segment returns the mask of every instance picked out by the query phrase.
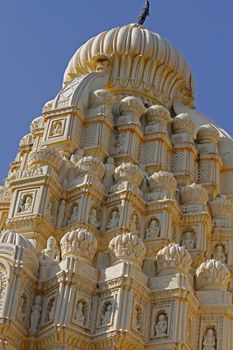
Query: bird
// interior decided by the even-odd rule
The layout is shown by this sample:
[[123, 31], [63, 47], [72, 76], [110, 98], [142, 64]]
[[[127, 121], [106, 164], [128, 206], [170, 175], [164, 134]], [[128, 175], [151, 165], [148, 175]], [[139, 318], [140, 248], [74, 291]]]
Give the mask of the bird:
[[147, 16], [149, 16], [149, 12], [150, 4], [148, 0], [146, 0], [145, 3], [145, 4], [142, 10], [140, 15], [138, 17], [138, 22], [136, 22], [140, 25], [143, 25], [145, 21]]

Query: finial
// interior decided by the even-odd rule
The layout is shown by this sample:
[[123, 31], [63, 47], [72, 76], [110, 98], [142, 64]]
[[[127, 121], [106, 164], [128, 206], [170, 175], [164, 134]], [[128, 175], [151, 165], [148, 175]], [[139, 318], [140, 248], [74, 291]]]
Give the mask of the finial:
[[144, 7], [141, 12], [141, 13], [138, 18], [138, 23], [139, 25], [143, 25], [145, 21], [147, 16], [149, 16], [149, 12], [150, 4], [148, 0], [146, 0], [145, 3]]

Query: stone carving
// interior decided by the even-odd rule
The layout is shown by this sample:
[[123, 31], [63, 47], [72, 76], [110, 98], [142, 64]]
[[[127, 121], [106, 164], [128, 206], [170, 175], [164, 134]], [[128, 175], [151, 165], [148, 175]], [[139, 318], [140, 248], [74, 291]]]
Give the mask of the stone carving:
[[200, 127], [197, 132], [197, 138], [198, 142], [203, 143], [201, 142], [206, 142], [210, 141], [214, 143], [216, 143], [218, 142], [220, 138], [219, 133], [216, 127], [210, 124], [205, 124]]
[[123, 162], [122, 164], [115, 169], [115, 178], [117, 182], [128, 181], [135, 185], [135, 186], [140, 187], [141, 184], [144, 176], [144, 174], [140, 167], [138, 165], [131, 163], [127, 163]]
[[53, 123], [52, 123], [50, 132], [49, 136], [55, 137], [56, 136], [61, 136], [63, 134], [63, 130], [64, 120], [56, 120], [58, 121], [53, 121]]
[[31, 152], [28, 159], [29, 164], [29, 168], [30, 167], [37, 165], [47, 165], [51, 166], [57, 173], [61, 168], [62, 164], [62, 158], [59, 152], [55, 149], [50, 148], [46, 147], [42, 147], [44, 148], [39, 148]]
[[110, 157], [108, 157], [105, 166], [105, 175], [103, 179], [103, 183], [108, 189], [113, 185], [114, 181], [114, 170], [115, 172], [114, 158]]
[[116, 149], [116, 154], [118, 154], [125, 153], [126, 151], [125, 147], [126, 145], [126, 134], [117, 134], [115, 137], [114, 145]]
[[32, 194], [28, 194], [23, 196], [22, 197], [19, 203], [18, 209], [18, 213], [22, 213], [31, 211], [32, 207], [33, 200], [33, 196]]
[[160, 276], [161, 275], [167, 275], [171, 274], [178, 273], [188, 274], [192, 261], [191, 257], [189, 253], [184, 247], [180, 247], [177, 243], [172, 243], [162, 249], [158, 252], [156, 257], [157, 265], [157, 270]]
[[5, 297], [7, 285], [7, 272], [4, 265], [0, 264], [0, 312], [2, 312], [3, 306], [5, 302]]
[[123, 99], [120, 103], [119, 109], [120, 115], [117, 121], [117, 124], [122, 125], [122, 124], [135, 123], [139, 125], [140, 127], [140, 118], [144, 112], [145, 108], [143, 104], [139, 98], [132, 96], [128, 96]]
[[103, 306], [101, 317], [101, 323], [102, 327], [104, 325], [108, 325], [110, 323], [112, 314], [113, 308], [112, 302], [108, 303], [105, 303]]
[[208, 199], [208, 194], [205, 188], [200, 184], [193, 183], [193, 184], [182, 187], [180, 193], [182, 208], [183, 213], [201, 212], [207, 210], [206, 207]]
[[110, 219], [107, 224], [107, 229], [113, 229], [118, 227], [119, 223], [120, 215], [119, 216], [119, 212], [117, 209], [112, 211]]
[[214, 330], [212, 328], [208, 328], [210, 329], [207, 329], [205, 334], [203, 338], [202, 349], [205, 350], [215, 350], [216, 348], [216, 336]]
[[194, 249], [196, 244], [195, 239], [195, 234], [191, 231], [187, 231], [183, 233], [181, 241], [181, 246], [183, 246], [187, 249]]
[[142, 332], [142, 320], [143, 322], [142, 315], [142, 310], [140, 306], [138, 305], [137, 304], [133, 311], [133, 323], [132, 321], [133, 328], [140, 332]]
[[155, 336], [158, 337], [165, 337], [167, 336], [168, 326], [168, 322], [167, 315], [164, 313], [159, 313], [156, 320], [155, 327]]
[[28, 301], [28, 297], [24, 294], [22, 294], [20, 298], [19, 313], [20, 318], [24, 321], [26, 317], [27, 311]]
[[200, 265], [196, 271], [197, 279], [197, 288], [200, 290], [205, 290], [209, 291], [214, 290], [226, 290], [227, 288], [230, 277], [230, 272], [224, 264], [220, 262], [213, 259], [209, 260], [208, 260]]
[[221, 262], [222, 263], [226, 263], [226, 255], [225, 250], [223, 245], [219, 244], [215, 246], [213, 256], [214, 259]]
[[105, 168], [103, 163], [97, 158], [93, 156], [86, 156], [79, 160], [77, 164], [76, 163], [77, 175], [89, 174], [99, 181], [101, 181], [103, 177], [105, 172]]
[[78, 220], [79, 218], [79, 208], [78, 204], [74, 204], [72, 208], [72, 211], [70, 216], [68, 220], [68, 225], [72, 224]]
[[195, 136], [196, 125], [195, 123], [187, 113], [184, 113], [180, 114], [173, 119], [172, 125], [174, 133], [178, 134], [179, 133], [187, 132], [188, 133], [193, 137]]
[[89, 213], [89, 217], [88, 221], [91, 225], [97, 229], [101, 226], [100, 225], [98, 217], [98, 211], [97, 209], [93, 207], [93, 209], [92, 207]]
[[48, 238], [47, 243], [47, 247], [43, 250], [41, 252], [39, 259], [40, 266], [39, 273], [39, 280], [44, 280], [46, 279], [51, 268], [58, 263], [59, 263], [60, 259], [60, 253], [59, 249], [56, 248], [57, 242], [56, 244], [56, 239], [52, 236]]
[[89, 98], [89, 104], [88, 117], [92, 116], [94, 117], [99, 114], [103, 114], [104, 112], [105, 117], [109, 118], [111, 120], [113, 119], [112, 110], [112, 108], [115, 102], [115, 97], [110, 93], [103, 89], [100, 89], [96, 90], [92, 93], [91, 94]]
[[86, 317], [86, 306], [87, 308], [86, 302], [84, 302], [80, 300], [76, 305], [76, 309], [75, 316], [74, 318], [79, 325], [83, 326], [85, 325]]
[[146, 199], [150, 200], [161, 199], [173, 197], [175, 194], [176, 189], [177, 185], [176, 181], [172, 173], [161, 171], [160, 172], [156, 172], [151, 175], [148, 179], [150, 189], [151, 193], [147, 195]]
[[70, 161], [75, 165], [83, 158], [84, 154], [84, 150], [82, 149], [77, 149], [71, 156]]
[[39, 327], [40, 317], [41, 319], [42, 303], [42, 299], [41, 295], [36, 295], [33, 306], [32, 307], [30, 323], [30, 331], [35, 332], [37, 332]]
[[168, 123], [170, 119], [170, 113], [167, 109], [160, 105], [154, 105], [147, 109], [147, 110], [145, 114], [147, 124], [145, 128], [145, 133], [147, 134], [155, 132], [167, 133], [167, 129]]
[[45, 322], [49, 322], [53, 321], [55, 310], [55, 303], [56, 299], [55, 296], [53, 296], [48, 299], [48, 301], [46, 311], [45, 318]]
[[110, 253], [113, 264], [118, 263], [121, 261], [129, 261], [135, 263], [136, 266], [141, 267], [142, 263], [146, 250], [144, 245], [142, 241], [137, 235], [130, 233], [124, 233], [121, 235], [119, 235], [115, 237], [110, 241], [109, 246]]
[[215, 198], [215, 199], [209, 202], [210, 206], [211, 213], [214, 218], [227, 219], [232, 219], [233, 217], [233, 202], [232, 204], [231, 200], [227, 199], [225, 195], [222, 195]]
[[135, 213], [133, 213], [130, 219], [129, 225], [129, 229], [131, 233], [136, 234], [138, 235], [139, 233], [139, 222], [138, 215]]
[[158, 238], [160, 235], [160, 225], [158, 220], [156, 219], [152, 219], [149, 223], [148, 227], [146, 228], [145, 235], [145, 239], [151, 239]]
[[59, 229], [60, 227], [61, 229], [62, 225], [64, 218], [65, 212], [66, 202], [64, 199], [60, 201], [58, 209], [57, 221], [57, 225]]
[[89, 264], [93, 261], [97, 248], [97, 241], [93, 234], [87, 231], [80, 229], [66, 233], [60, 241], [61, 247], [62, 259], [64, 260], [65, 258], [69, 256], [73, 256], [78, 258]]

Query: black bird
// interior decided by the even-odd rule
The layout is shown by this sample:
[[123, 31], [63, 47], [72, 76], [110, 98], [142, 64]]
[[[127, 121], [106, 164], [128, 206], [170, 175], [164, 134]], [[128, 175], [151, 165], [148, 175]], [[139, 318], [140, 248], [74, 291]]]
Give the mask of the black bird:
[[144, 8], [143, 8], [141, 13], [138, 18], [138, 24], [143, 25], [145, 21], [147, 16], [149, 16], [149, 12], [150, 4], [148, 0], [146, 1], [145, 2]]

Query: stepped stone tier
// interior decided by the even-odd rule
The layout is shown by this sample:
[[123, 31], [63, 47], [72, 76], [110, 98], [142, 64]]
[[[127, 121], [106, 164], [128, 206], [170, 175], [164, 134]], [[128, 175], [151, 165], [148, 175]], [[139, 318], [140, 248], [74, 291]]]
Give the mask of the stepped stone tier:
[[131, 24], [99, 34], [91, 39], [76, 52], [67, 67], [62, 87], [55, 98], [44, 105], [41, 116], [32, 121], [29, 133], [21, 139], [16, 159], [11, 163], [9, 173], [0, 190], [0, 349], [15, 350], [232, 350], [233, 338], [233, 140], [226, 132], [194, 108], [194, 93], [192, 73], [184, 58], [172, 45], [158, 35], [137, 24]]

